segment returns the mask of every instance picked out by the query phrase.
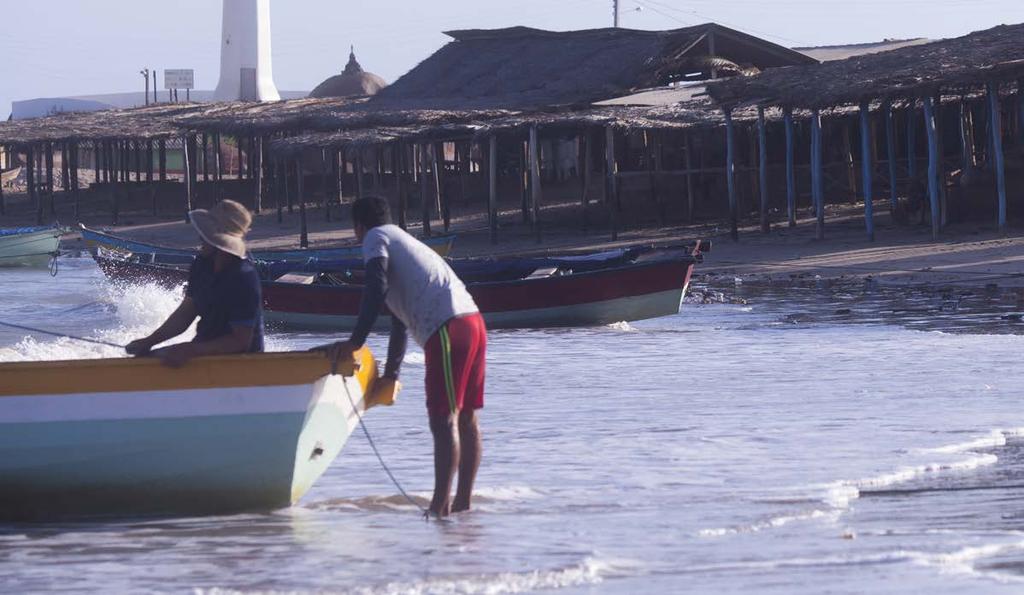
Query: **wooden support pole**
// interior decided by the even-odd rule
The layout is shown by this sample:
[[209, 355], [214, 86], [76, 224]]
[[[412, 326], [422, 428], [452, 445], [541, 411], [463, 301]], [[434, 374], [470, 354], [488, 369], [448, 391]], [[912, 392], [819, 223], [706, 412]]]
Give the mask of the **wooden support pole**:
[[287, 194], [287, 167], [283, 165], [279, 158], [274, 161], [274, 196], [277, 219], [277, 223], [283, 223], [283, 211], [285, 200], [282, 200], [283, 196]]
[[594, 141], [590, 129], [586, 133], [580, 136], [580, 142], [582, 146], [582, 160], [580, 173], [581, 177], [581, 207], [582, 229], [585, 234], [589, 229], [589, 198], [591, 190], [593, 175], [593, 149]]
[[862, 152], [862, 181], [866, 230], [869, 241], [874, 241], [873, 196], [873, 178], [871, 148], [874, 142], [870, 120], [870, 103], [864, 100], [859, 106], [860, 114], [860, 125]]
[[363, 148], [358, 148], [356, 151], [356, 155], [354, 167], [357, 185], [357, 198], [361, 198], [365, 197], [365, 174], [363, 152]]
[[445, 232], [450, 230], [451, 213], [450, 212], [450, 199], [445, 187], [444, 169], [445, 163], [444, 142], [436, 142], [431, 146], [432, 166], [437, 202], [437, 207], [441, 215]]
[[257, 215], [262, 212], [264, 191], [264, 152], [265, 148], [264, 139], [262, 137], [253, 139], [252, 147], [254, 164], [252, 172], [253, 182], [253, 210]]
[[770, 233], [771, 228], [769, 220], [768, 175], [767, 146], [766, 133], [765, 112], [764, 107], [759, 105], [757, 111], [758, 142], [759, 152], [759, 176], [760, 198], [760, 221], [762, 233]]
[[997, 185], [998, 205], [998, 226], [1000, 233], [1005, 233], [1006, 229], [1007, 209], [1007, 204], [1004, 155], [1002, 133], [1002, 117], [998, 83], [990, 81], [987, 85], [987, 93], [990, 104], [992, 144]]
[[932, 236], [934, 240], [938, 240], [941, 221], [940, 214], [938, 179], [939, 175], [939, 146], [935, 118], [934, 98], [927, 96], [923, 98], [924, 106], [925, 129], [927, 138], [928, 150], [928, 188], [931, 216]]
[[132, 141], [132, 146], [135, 168], [136, 182], [142, 182], [143, 178], [143, 163], [142, 165], [143, 155], [141, 141]]
[[959, 127], [961, 146], [962, 171], [965, 173], [971, 170], [976, 164], [974, 152], [973, 125], [973, 116], [965, 97], [961, 97], [959, 104]]
[[787, 202], [787, 218], [789, 227], [796, 227], [796, 189], [795, 166], [795, 147], [793, 114], [791, 106], [784, 108], [784, 120], [786, 151], [786, 180]]
[[812, 194], [816, 218], [816, 239], [824, 240], [824, 225], [825, 221], [824, 210], [823, 171], [823, 156], [822, 137], [821, 118], [819, 109], [812, 110], [811, 127], [811, 168]]
[[145, 158], [146, 164], [146, 183], [152, 183], [154, 179], [154, 144], [152, 140], [148, 140], [146, 146]]
[[204, 182], [208, 182], [210, 178], [209, 157], [209, 136], [207, 133], [203, 133], [201, 137], [202, 141], [202, 174]]
[[915, 186], [917, 179], [917, 141], [916, 134], [918, 123], [915, 104], [912, 102], [907, 111], [907, 145], [908, 175], [907, 198], [914, 198]]
[[70, 145], [68, 149], [70, 164], [69, 176], [70, 190], [72, 194], [74, 209], [74, 217], [77, 222], [80, 218], [80, 206], [79, 179], [79, 169], [80, 151], [77, 141], [73, 141]]
[[889, 174], [889, 183], [890, 213], [895, 214], [898, 202], [897, 180], [898, 176], [897, 163], [896, 138], [894, 116], [891, 103], [886, 102], [883, 108], [885, 124], [886, 144], [886, 151]]
[[[237, 174], [236, 179], [241, 180], [243, 179], [243, 161], [242, 136], [237, 136], [235, 137], [237, 164]], [[300, 200], [304, 198], [301, 196]]]
[[93, 169], [94, 176], [93, 181], [97, 184], [101, 182], [101, 171], [100, 169], [101, 159], [99, 143], [93, 140], [92, 145]]
[[304, 184], [304, 173], [302, 159], [300, 157], [295, 159], [296, 177], [296, 190], [300, 213], [300, 248], [305, 249], [309, 247], [307, 218], [306, 209], [306, 198]]
[[490, 240], [492, 244], [497, 244], [498, 238], [497, 234], [498, 230], [498, 182], [497, 178], [498, 174], [498, 140], [496, 134], [489, 137], [488, 146], [488, 163], [489, 181], [488, 204], [488, 220], [490, 236]]
[[1020, 137], [1020, 142], [1024, 145], [1024, 77], [1017, 79], [1017, 92], [1018, 114], [1018, 133]]
[[731, 108], [723, 108], [726, 125], [726, 172], [730, 227], [730, 234], [733, 241], [739, 241], [738, 222], [738, 209], [736, 192], [735, 169], [735, 128], [732, 116]]
[[421, 203], [423, 235], [427, 238], [431, 237], [431, 207], [430, 186], [427, 174], [429, 155], [428, 157], [427, 144], [418, 144], [419, 162], [420, 193]]
[[695, 215], [695, 198], [692, 169], [692, 149], [693, 151], [692, 141], [688, 133], [684, 133], [683, 141], [684, 149], [684, 157], [685, 161], [684, 166], [687, 171], [685, 176], [687, 219], [687, 223], [692, 223]]
[[529, 198], [528, 154], [528, 142], [518, 142], [519, 151], [518, 149], [519, 165], [518, 172], [520, 184], [520, 192], [522, 219], [524, 224], [530, 222]]
[[161, 139], [158, 143], [158, 174], [160, 182], [165, 182], [167, 179], [167, 160], [166, 141]]
[[539, 244], [542, 240], [542, 233], [540, 216], [541, 200], [542, 200], [540, 155], [538, 135], [538, 126], [535, 124], [531, 126], [529, 134], [531, 194], [531, 202], [533, 217], [532, 216], [535, 239]]
[[37, 215], [36, 220], [36, 225], [42, 225], [42, 207], [39, 201], [38, 191], [35, 177], [36, 171], [35, 154], [32, 146], [26, 146], [25, 157], [26, 183], [30, 202], [35, 205]]
[[397, 142], [392, 145], [392, 164], [395, 182], [398, 206], [398, 224], [404, 231], [408, 226], [408, 206], [407, 189], [405, 185], [405, 179], [404, 172], [405, 168], [406, 148], [401, 142]]
[[856, 182], [855, 163], [854, 159], [849, 125], [845, 118], [838, 121], [841, 129], [843, 155], [845, 160], [848, 185], [851, 202], [856, 202], [858, 196]]
[[616, 241], [618, 237], [618, 207], [617, 200], [618, 196], [616, 176], [617, 170], [615, 147], [615, 132], [611, 126], [605, 126], [605, 171], [604, 198], [609, 214], [612, 240]]
[[52, 143], [47, 143], [44, 156], [45, 160], [46, 187], [49, 200], [49, 209], [51, 217], [56, 215], [54, 192], [55, 185], [54, 180], [54, 151]]
[[183, 160], [185, 172], [185, 222], [190, 223], [190, 213], [193, 208], [193, 204], [196, 178], [196, 170], [194, 161], [196, 150], [196, 144], [195, 139], [191, 134], [185, 137], [183, 144]]
[[325, 220], [329, 222], [332, 220], [331, 179], [333, 172], [330, 162], [329, 155], [333, 156], [333, 150], [325, 149], [321, 149], [321, 203], [323, 208]]
[[[0, 174], [2, 174], [4, 169], [10, 166], [9, 162], [11, 147], [4, 146], [0, 148], [3, 150], [5, 163], [0, 164]], [[2, 181], [0, 184], [0, 216], [6, 215], [6, 207]]]
[[70, 160], [67, 141], [66, 142], [61, 143], [61, 185], [62, 191], [66, 194], [70, 191]]

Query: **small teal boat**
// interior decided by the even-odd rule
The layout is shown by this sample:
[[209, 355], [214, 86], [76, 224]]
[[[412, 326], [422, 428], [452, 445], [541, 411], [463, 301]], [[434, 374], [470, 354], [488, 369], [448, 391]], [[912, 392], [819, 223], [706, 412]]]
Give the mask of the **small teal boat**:
[[339, 375], [331, 375], [328, 359], [318, 353], [260, 354], [196, 359], [177, 371], [166, 368], [153, 358], [0, 364], [0, 520], [38, 521], [99, 516], [206, 515], [272, 510], [296, 504], [335, 459], [366, 409], [394, 398], [381, 388], [389, 383], [378, 380], [372, 355], [365, 349], [357, 354], [358, 364], [343, 365]]
[[53, 227], [30, 227], [13, 229], [0, 229], [0, 267], [45, 267], [59, 251], [60, 239], [65, 230]]

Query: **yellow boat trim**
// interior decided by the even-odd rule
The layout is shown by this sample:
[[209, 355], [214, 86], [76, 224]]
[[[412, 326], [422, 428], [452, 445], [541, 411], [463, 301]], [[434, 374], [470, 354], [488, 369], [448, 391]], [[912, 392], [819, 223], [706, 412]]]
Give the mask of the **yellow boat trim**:
[[[0, 363], [0, 397], [184, 390], [247, 387], [288, 386], [312, 384], [330, 373], [330, 363], [322, 353], [279, 353], [210, 357], [193, 360], [181, 369], [166, 368], [152, 358]], [[370, 349], [365, 348], [356, 353], [357, 364], [349, 363], [339, 366], [339, 373], [348, 376], [356, 375], [365, 394], [377, 377], [377, 367]]]

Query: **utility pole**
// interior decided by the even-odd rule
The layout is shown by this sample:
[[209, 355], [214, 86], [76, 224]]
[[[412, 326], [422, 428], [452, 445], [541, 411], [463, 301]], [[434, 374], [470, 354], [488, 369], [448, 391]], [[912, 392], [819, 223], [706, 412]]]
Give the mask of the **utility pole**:
[[613, 27], [618, 29], [619, 25], [619, 0], [613, 0]]
[[139, 72], [145, 79], [145, 105], [149, 106], [149, 93], [150, 73], [149, 69], [144, 69]]

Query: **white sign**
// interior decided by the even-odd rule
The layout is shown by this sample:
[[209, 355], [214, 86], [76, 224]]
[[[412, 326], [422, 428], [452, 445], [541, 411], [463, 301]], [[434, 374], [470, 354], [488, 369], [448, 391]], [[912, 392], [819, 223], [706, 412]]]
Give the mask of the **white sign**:
[[167, 69], [164, 71], [165, 79], [165, 84], [164, 88], [168, 90], [175, 89], [194, 89], [194, 69]]

